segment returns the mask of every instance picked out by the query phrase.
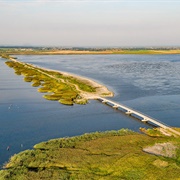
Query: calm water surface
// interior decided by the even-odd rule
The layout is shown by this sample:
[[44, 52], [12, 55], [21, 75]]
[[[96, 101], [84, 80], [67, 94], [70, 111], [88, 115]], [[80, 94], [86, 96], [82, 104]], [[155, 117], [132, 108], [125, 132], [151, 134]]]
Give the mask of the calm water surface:
[[[71, 107], [62, 105], [57, 102], [49, 101], [42, 98], [42, 94], [37, 92], [37, 88], [31, 87], [31, 83], [23, 82], [23, 77], [15, 75], [13, 69], [11, 69], [4, 64], [4, 60], [0, 59], [0, 84], [0, 114], [0, 164], [3, 164], [12, 155], [22, 150], [32, 148], [36, 143], [50, 139], [59, 137], [79, 135], [87, 132], [111, 130], [115, 130], [123, 128], [129, 128], [138, 132], [139, 127], [151, 127], [147, 125], [127, 116], [120, 112], [100, 103], [94, 100], [90, 101], [88, 105], [75, 105]], [[115, 96], [111, 99], [120, 102], [160, 120], [168, 125], [180, 127], [180, 55], [89, 55], [57, 55], [49, 56], [17, 56], [19, 60], [40, 66], [57, 70], [69, 72], [93, 79], [100, 83], [105, 85], [111, 90], [115, 92]], [[10, 151], [6, 150], [7, 146], [10, 146]]]

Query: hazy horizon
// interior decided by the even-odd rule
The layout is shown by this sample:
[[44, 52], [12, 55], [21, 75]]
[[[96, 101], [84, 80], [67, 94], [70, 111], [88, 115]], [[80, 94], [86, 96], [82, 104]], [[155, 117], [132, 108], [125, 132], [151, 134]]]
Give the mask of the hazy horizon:
[[81, 47], [180, 47], [180, 23], [178, 23], [180, 18], [180, 1], [174, 0], [170, 1], [154, 0], [148, 1], [150, 0], [111, 0], [83, 0], [65, 0], [30, 0], [27, 1], [23, 0], [0, 0], [0, 20], [1, 24], [0, 31], [0, 46], [32, 46]]
[[65, 46], [61, 45], [63, 46], [49, 45], [50, 46], [46, 45], [4, 45], [0, 44], [0, 48], [57, 48], [62, 49], [60, 48], [65, 49], [73, 49], [77, 48], [88, 49], [94, 48], [101, 49], [101, 48], [104, 49], [114, 49], [112, 48], [116, 49], [120, 48], [118, 49], [162, 49], [160, 48], [165, 49], [178, 49], [180, 48], [180, 44], [179, 46], [168, 46], [170, 45], [166, 46], [104, 46], [106, 45], [102, 46], [94, 46], [96, 45], [88, 46]]

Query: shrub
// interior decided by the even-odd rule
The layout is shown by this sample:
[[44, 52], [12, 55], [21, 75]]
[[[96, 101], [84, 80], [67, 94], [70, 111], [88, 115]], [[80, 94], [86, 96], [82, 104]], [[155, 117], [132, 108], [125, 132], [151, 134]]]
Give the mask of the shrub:
[[51, 88], [46, 87], [42, 87], [38, 89], [38, 92], [44, 93], [51, 92]]
[[61, 96], [60, 95], [50, 94], [51, 95], [48, 94], [46, 95], [43, 96], [43, 97], [48, 100], [52, 100], [56, 101], [60, 100]]
[[33, 81], [33, 82], [32, 86], [35, 87], [37, 87], [41, 85], [42, 84], [38, 81]]
[[73, 103], [72, 99], [61, 99], [58, 101], [62, 104], [67, 105], [73, 105]]
[[11, 68], [15, 66], [15, 63], [12, 61], [6, 61], [5, 64], [10, 67], [11, 67]]
[[16, 76], [17, 75], [21, 75], [21, 71], [15, 71]]
[[31, 82], [33, 78], [28, 76], [25, 76], [24, 79], [25, 82]]

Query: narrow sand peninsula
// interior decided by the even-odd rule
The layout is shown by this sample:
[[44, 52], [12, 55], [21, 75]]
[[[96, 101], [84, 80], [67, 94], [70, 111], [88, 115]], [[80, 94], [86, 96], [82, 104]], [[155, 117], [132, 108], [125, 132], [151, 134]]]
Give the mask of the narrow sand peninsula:
[[78, 80], [79, 81], [91, 86], [92, 87], [96, 89], [96, 92], [92, 93], [93, 92], [89, 93], [81, 90], [76, 86], [77, 90], [81, 92], [81, 96], [85, 98], [86, 99], [97, 99], [99, 97], [113, 97], [114, 94], [106, 87], [105, 86], [98, 83], [88, 78], [83, 77], [78, 75], [75, 75], [70, 73], [58, 71], [59, 72], [63, 74], [65, 76], [69, 76], [70, 78], [70, 76]]
[[[9, 58], [10, 60], [23, 64], [27, 64], [31, 66], [34, 69], [41, 68], [39, 69], [45, 70], [51, 72], [57, 72], [63, 75], [64, 76], [69, 77], [73, 77], [73, 78], [78, 80], [79, 81], [92, 87], [97, 91], [93, 92], [87, 92], [83, 91], [75, 84], [73, 84], [80, 93], [81, 97], [82, 97], [88, 100], [89, 99], [97, 99], [99, 97], [113, 97], [113, 92], [111, 91], [106, 87], [105, 86], [98, 83], [88, 78], [83, 77], [78, 75], [72, 74], [68, 72], [59, 71], [46, 68], [40, 67], [38, 67], [34, 65], [26, 63], [19, 61], [18, 60], [13, 58]], [[60, 78], [57, 78], [48, 74], [47, 74], [40, 70], [37, 71], [41, 71], [41, 73], [48, 75], [48, 76], [57, 80], [60, 80]], [[66, 81], [65, 83], [71, 84], [70, 82]]]

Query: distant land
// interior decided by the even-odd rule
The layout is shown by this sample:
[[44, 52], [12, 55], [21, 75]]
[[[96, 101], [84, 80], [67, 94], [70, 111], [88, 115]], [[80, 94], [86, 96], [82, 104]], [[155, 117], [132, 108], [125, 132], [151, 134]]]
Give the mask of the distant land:
[[30, 55], [34, 54], [35, 55], [54, 55], [83, 54], [180, 54], [180, 47], [121, 47], [123, 48], [119, 47], [52, 47], [24, 46], [0, 46], [0, 54], [16, 55], [21, 54]]

